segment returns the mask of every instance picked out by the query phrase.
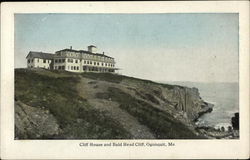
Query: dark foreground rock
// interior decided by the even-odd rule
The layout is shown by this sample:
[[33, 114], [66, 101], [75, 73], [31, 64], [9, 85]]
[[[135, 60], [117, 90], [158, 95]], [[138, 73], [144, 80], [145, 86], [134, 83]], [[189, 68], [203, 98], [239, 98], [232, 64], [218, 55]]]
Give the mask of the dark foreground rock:
[[47, 138], [52, 137], [55, 135], [59, 134], [60, 129], [56, 119], [55, 119], [53, 115], [49, 113], [49, 110], [32, 107], [26, 105], [19, 101], [16, 101], [15, 104], [15, 139], [20, 139], [18, 138], [25, 139], [32, 139]]

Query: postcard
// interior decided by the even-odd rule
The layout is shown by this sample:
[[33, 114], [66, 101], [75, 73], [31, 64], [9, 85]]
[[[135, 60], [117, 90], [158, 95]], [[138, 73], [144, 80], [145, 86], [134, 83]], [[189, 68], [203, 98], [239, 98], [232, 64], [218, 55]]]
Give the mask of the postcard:
[[149, 159], [204, 158], [249, 158], [249, 13], [248, 2], [244, 1], [216, 2], [184, 2], [64, 2], [52, 3], [46, 2], [2, 3], [1, 20], [1, 150], [1, 158], [6, 159]]

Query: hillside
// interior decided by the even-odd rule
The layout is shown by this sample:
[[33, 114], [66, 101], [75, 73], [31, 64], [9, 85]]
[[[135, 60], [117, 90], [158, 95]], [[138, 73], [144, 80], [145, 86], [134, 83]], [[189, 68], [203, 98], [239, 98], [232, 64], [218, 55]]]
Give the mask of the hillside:
[[203, 101], [199, 95], [198, 89], [166, 84], [157, 83], [150, 81], [120, 75], [105, 73], [73, 73], [62, 71], [54, 71], [39, 69], [15, 69], [15, 139], [194, 139], [207, 138], [195, 126], [194, 121], [204, 113], [212, 111], [212, 105]]

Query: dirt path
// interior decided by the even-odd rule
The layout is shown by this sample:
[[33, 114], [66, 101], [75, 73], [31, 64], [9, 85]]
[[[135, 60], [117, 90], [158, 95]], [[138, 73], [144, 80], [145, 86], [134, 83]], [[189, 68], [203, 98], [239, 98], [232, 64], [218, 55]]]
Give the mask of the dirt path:
[[[95, 98], [96, 93], [102, 93], [107, 91], [107, 88], [113, 86], [113, 83], [111, 83], [104, 81], [97, 81], [85, 78], [81, 78], [80, 82], [77, 86], [78, 91], [80, 96], [87, 99], [89, 104], [95, 108], [101, 111], [104, 111], [110, 115], [114, 120], [119, 122], [123, 127], [133, 135], [135, 139], [154, 139], [154, 136], [146, 126], [142, 125], [138, 122], [136, 118], [135, 118], [125, 111], [120, 108], [118, 103], [111, 100], [99, 99]], [[115, 84], [118, 85], [120, 84]]]

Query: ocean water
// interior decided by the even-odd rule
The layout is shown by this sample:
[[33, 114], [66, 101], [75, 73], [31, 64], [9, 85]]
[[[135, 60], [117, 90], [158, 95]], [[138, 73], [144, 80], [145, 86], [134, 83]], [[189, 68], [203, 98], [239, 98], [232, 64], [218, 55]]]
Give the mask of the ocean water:
[[211, 126], [217, 128], [224, 126], [226, 130], [228, 126], [231, 126], [231, 119], [234, 115], [235, 112], [239, 112], [239, 87], [238, 83], [208, 83], [186, 82], [168, 82], [168, 83], [180, 85], [190, 87], [195, 87], [199, 89], [200, 95], [203, 100], [210, 103], [214, 104], [213, 111], [210, 113], [208, 113], [199, 118], [198, 122], [197, 120], [197, 125], [202, 126]]

